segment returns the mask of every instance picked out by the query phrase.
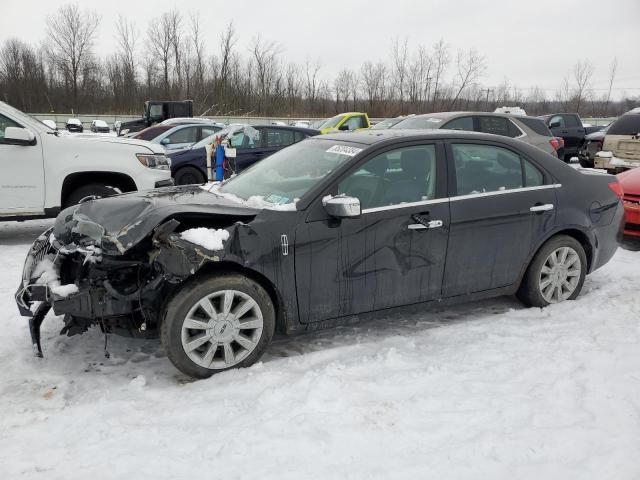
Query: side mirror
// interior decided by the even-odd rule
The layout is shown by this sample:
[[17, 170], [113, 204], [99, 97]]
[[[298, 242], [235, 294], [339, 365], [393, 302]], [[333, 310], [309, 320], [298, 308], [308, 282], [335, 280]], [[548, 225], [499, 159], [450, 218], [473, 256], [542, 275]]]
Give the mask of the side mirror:
[[24, 128], [16, 127], [6, 127], [4, 134], [4, 142], [2, 143], [13, 145], [21, 145], [26, 146], [35, 144], [35, 135], [31, 131]]
[[160, 143], [163, 145], [168, 145], [170, 143], [170, 139], [169, 138], [166, 138], [162, 139]]
[[345, 124], [343, 124], [339, 126], [338, 130], [343, 131], [349, 131], [349, 125]]
[[331, 197], [323, 201], [323, 205], [327, 213], [331, 216], [337, 218], [350, 218], [359, 217], [361, 214], [361, 207], [359, 198], [344, 196], [338, 196], [336, 197]]
[[554, 121], [549, 124], [549, 128], [560, 128], [561, 125], [559, 121]]

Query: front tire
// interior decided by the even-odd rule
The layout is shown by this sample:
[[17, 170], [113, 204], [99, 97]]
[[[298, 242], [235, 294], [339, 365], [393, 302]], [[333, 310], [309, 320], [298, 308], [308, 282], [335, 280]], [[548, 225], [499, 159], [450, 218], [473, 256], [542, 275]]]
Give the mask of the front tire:
[[534, 257], [526, 272], [516, 296], [526, 305], [532, 307], [544, 307], [550, 304], [576, 299], [582, 288], [587, 270], [587, 258], [583, 247], [575, 238], [565, 235], [559, 235], [552, 238], [543, 245]]
[[176, 185], [181, 185], [204, 184], [206, 181], [206, 177], [199, 169], [195, 167], [188, 166], [182, 168], [176, 172], [174, 179]]
[[161, 340], [168, 357], [177, 369], [193, 378], [206, 378], [216, 373], [230, 369], [247, 367], [258, 361], [272, 339], [275, 328], [275, 310], [269, 294], [256, 282], [242, 275], [233, 274], [197, 277], [185, 283], [167, 304], [161, 328]]

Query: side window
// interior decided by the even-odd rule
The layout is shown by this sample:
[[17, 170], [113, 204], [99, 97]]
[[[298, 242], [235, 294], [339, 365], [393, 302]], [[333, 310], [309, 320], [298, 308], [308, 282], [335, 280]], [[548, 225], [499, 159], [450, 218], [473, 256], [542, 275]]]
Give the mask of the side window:
[[565, 124], [564, 117], [561, 115], [556, 115], [552, 117], [551, 117], [548, 124], [550, 126], [554, 123], [558, 122], [559, 123], [559, 127], [554, 127], [557, 128], [565, 128]]
[[197, 127], [188, 127], [177, 131], [169, 136], [169, 144], [194, 143], [197, 141]]
[[509, 136], [509, 122], [506, 118], [498, 117], [483, 116], [479, 116], [479, 131], [481, 132], [504, 136]]
[[525, 178], [525, 186], [527, 187], [540, 186], [544, 184], [544, 177], [542, 173], [534, 166], [528, 161], [523, 159], [524, 170]]
[[364, 128], [364, 117], [362, 116], [354, 116], [350, 118], [343, 124], [347, 126], [349, 131], [355, 130], [357, 129]]
[[19, 124], [8, 118], [2, 115], [0, 115], [0, 144], [4, 143], [5, 129], [8, 127], [21, 127]]
[[445, 129], [472, 131], [474, 130], [473, 117], [460, 117], [452, 120], [441, 127]]
[[576, 116], [574, 115], [566, 115], [565, 117], [564, 115], [565, 125], [568, 127], [579, 127], [580, 125]]
[[362, 209], [396, 205], [432, 199], [435, 197], [436, 175], [435, 145], [420, 145], [394, 150], [381, 154], [369, 160], [359, 169], [341, 182], [337, 192], [360, 199]]
[[465, 144], [453, 144], [452, 148], [455, 165], [457, 184], [457, 195], [465, 195], [519, 188], [523, 187], [523, 175], [520, 156], [507, 149], [487, 145]]
[[307, 138], [307, 134], [306, 136], [304, 133], [296, 131], [295, 133], [294, 131], [294, 143], [296, 143]]
[[209, 127], [202, 127], [201, 132], [201, 137], [199, 138], [203, 139], [212, 135], [221, 129], [217, 128]]
[[250, 148], [248, 149], [258, 148], [261, 146], [260, 137], [262, 133], [262, 129], [255, 129], [255, 135], [251, 136], [246, 134], [242, 131], [233, 134], [230, 140], [230, 145], [235, 148]]
[[294, 134], [292, 131], [283, 129], [266, 129], [266, 147], [271, 147], [286, 146], [290, 145], [294, 143]]
[[512, 138], [516, 138], [521, 136], [524, 133], [510, 120], [507, 121], [508, 127], [508, 136]]

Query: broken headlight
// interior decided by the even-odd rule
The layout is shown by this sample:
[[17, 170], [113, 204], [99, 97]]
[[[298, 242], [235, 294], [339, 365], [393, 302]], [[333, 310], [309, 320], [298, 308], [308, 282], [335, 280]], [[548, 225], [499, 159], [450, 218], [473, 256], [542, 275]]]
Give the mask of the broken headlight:
[[170, 169], [170, 161], [165, 155], [161, 154], [142, 154], [140, 153], [135, 155], [144, 167], [166, 170]]

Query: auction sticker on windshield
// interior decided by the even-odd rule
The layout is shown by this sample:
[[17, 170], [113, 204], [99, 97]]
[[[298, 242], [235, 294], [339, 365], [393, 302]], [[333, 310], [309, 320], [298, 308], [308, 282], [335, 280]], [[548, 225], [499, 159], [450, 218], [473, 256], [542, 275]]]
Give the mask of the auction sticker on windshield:
[[355, 147], [343, 145], [335, 145], [326, 150], [326, 152], [339, 154], [346, 155], [352, 157], [356, 155], [362, 151], [362, 149]]

